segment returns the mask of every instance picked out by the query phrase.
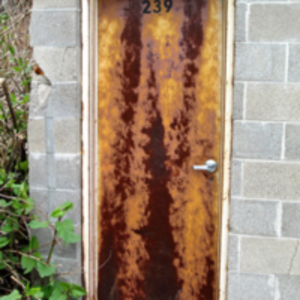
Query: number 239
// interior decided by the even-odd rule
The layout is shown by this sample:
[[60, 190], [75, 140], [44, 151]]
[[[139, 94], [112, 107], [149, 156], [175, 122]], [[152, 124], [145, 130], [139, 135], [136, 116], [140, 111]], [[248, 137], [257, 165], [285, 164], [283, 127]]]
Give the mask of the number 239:
[[[146, 4], [146, 5], [143, 11], [144, 14], [149, 14], [151, 13], [150, 6], [151, 8], [151, 4], [150, 0], [145, 0], [141, 3]], [[162, 9], [161, 6], [161, 1], [159, 0], [154, 0], [155, 8], [153, 11], [155, 13], [160, 13]], [[166, 12], [169, 12], [171, 10], [173, 3], [173, 1], [171, 0], [165, 0], [164, 3], [165, 9], [166, 7]]]

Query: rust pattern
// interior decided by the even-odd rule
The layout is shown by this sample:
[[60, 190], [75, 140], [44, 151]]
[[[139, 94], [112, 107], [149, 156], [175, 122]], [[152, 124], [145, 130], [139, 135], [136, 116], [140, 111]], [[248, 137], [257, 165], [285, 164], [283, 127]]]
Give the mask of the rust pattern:
[[219, 179], [218, 172], [213, 175], [192, 170], [192, 164], [201, 164], [210, 158], [220, 161], [219, 155], [221, 124], [221, 33], [222, 19], [220, 0], [173, 0], [173, 6], [168, 13], [163, 5], [167, 1], [161, 1], [162, 12], [155, 14], [153, 10], [158, 2], [150, 1], [149, 14], [143, 14], [147, 0], [99, 0], [98, 102], [99, 170], [99, 257], [98, 300], [211, 300], [217, 297], [218, 275]]

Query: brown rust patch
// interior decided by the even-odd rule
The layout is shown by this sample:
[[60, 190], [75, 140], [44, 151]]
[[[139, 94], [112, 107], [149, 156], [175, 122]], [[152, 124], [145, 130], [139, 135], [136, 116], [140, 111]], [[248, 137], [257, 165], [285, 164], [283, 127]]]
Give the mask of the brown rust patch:
[[215, 299], [217, 295], [218, 249], [219, 180], [218, 173], [212, 175], [192, 170], [192, 164], [201, 164], [211, 157], [219, 162], [220, 133], [221, 13], [219, 0], [173, 0], [172, 11], [142, 15], [142, 1], [100, 0], [99, 5], [99, 120], [98, 124], [99, 142], [99, 266], [105, 265], [100, 269], [98, 299], [193, 300]]

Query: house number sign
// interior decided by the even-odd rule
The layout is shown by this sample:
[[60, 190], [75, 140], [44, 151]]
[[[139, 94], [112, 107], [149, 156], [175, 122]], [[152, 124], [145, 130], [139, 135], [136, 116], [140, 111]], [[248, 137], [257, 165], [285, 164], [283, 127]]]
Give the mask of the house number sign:
[[173, 1], [171, 0], [167, 0], [163, 1], [159, 0], [154, 0], [154, 8], [151, 7], [151, 3], [150, 0], [145, 0], [142, 2], [145, 6], [143, 12], [143, 14], [151, 14], [152, 11], [157, 14], [163, 11], [162, 6], [164, 6], [166, 12], [168, 12], [171, 10], [173, 3]]

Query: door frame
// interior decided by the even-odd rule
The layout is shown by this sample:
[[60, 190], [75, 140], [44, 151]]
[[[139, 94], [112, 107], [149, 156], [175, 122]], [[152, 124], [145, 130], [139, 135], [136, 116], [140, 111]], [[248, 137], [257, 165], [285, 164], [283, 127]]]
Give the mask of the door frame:
[[[97, 86], [97, 51], [97, 31], [98, 13], [97, 4], [98, 0], [81, 0], [82, 60], [82, 250], [83, 278], [85, 287], [88, 293], [87, 300], [97, 300], [97, 285], [98, 271], [95, 262], [98, 261], [97, 229], [97, 219], [95, 213], [97, 210], [97, 172], [98, 168], [97, 161]], [[225, 39], [223, 42], [224, 47], [222, 96], [223, 102], [222, 146], [223, 168], [221, 187], [221, 231], [219, 239], [221, 248], [219, 252], [220, 265], [219, 289], [218, 300], [225, 300], [227, 295], [227, 276], [228, 270], [227, 265], [229, 230], [230, 179], [231, 169], [232, 114], [234, 55], [234, 25], [235, 7], [234, 0], [223, 0], [226, 18], [223, 35]]]

